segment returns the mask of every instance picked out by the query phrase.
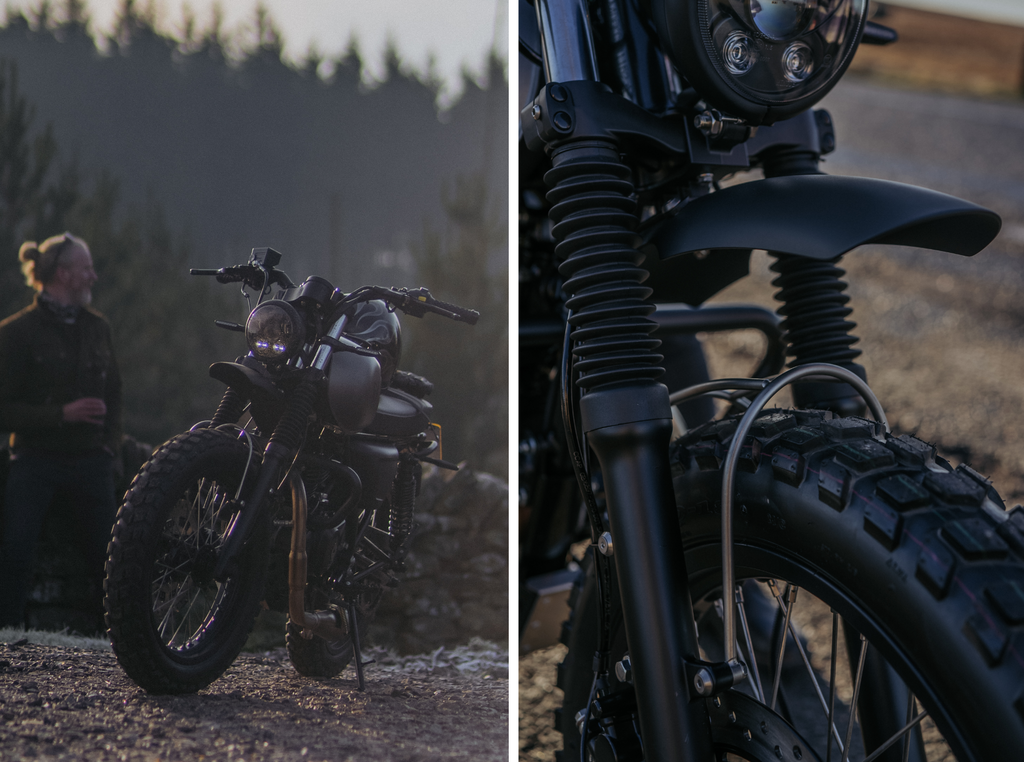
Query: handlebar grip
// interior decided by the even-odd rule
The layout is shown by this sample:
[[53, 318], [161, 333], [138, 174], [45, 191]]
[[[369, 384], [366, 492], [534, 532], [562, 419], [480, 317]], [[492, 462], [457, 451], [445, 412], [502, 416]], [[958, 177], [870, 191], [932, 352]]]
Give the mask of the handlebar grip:
[[432, 306], [438, 307], [453, 314], [452, 315], [453, 319], [473, 325], [475, 325], [480, 317], [480, 313], [472, 309], [464, 308], [432, 298]]
[[216, 269], [200, 269], [194, 268], [190, 269], [190, 274], [194, 275], [215, 276], [218, 282], [223, 284], [242, 281], [245, 279], [245, 275], [239, 271], [239, 267], [232, 267]]

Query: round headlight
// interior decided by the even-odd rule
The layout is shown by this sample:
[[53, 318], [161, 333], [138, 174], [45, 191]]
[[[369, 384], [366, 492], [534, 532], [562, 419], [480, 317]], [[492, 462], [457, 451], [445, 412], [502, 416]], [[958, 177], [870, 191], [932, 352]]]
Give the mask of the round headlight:
[[863, 33], [868, 0], [648, 0], [660, 42], [687, 81], [715, 108], [756, 125], [787, 118], [814, 105], [831, 89], [848, 66]]
[[295, 356], [305, 342], [305, 326], [297, 310], [287, 302], [279, 300], [269, 300], [258, 305], [250, 314], [245, 327], [246, 338], [253, 355], [265, 362], [284, 362]]

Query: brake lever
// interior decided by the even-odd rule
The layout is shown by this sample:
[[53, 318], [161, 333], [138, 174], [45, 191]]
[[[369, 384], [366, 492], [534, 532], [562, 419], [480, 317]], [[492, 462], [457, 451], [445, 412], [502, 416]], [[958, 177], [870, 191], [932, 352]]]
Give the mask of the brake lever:
[[377, 351], [363, 347], [356, 343], [350, 340], [342, 338], [336, 339], [326, 335], [320, 339], [321, 344], [326, 345], [337, 351], [344, 351], [363, 356], [379, 358], [381, 354]]

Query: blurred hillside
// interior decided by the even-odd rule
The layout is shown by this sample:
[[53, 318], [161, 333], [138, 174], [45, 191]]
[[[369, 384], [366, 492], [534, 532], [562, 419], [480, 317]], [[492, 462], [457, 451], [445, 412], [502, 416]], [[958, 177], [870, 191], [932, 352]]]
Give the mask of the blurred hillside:
[[889, 2], [872, 4], [874, 20], [897, 31], [900, 39], [893, 45], [881, 46], [862, 45], [858, 50], [849, 71], [919, 88], [987, 96], [1024, 97], [1024, 26], [999, 24], [986, 21], [904, 7]]
[[[130, 0], [125, 1], [115, 34], [102, 54], [87, 30], [87, 6], [78, 0], [68, 0], [56, 11], [44, 3], [30, 20], [14, 12], [0, 29], [0, 56], [18, 63], [22, 91], [36, 107], [39, 122], [52, 123], [56, 140], [87, 171], [102, 169], [117, 177], [127, 199], [152, 199], [163, 208], [169, 226], [188, 235], [194, 266], [212, 266], [232, 262], [254, 246], [271, 246], [283, 252], [293, 277], [315, 271], [351, 288], [368, 280], [406, 282], [411, 271], [409, 249], [420, 238], [425, 222], [443, 219], [442, 190], [460, 174], [481, 173], [488, 178], [489, 199], [502, 214], [507, 208], [506, 77], [502, 61], [490, 59], [479, 83], [466, 75], [461, 98], [441, 114], [435, 102], [438, 82], [405, 69], [396, 50], [386, 51], [386, 80], [369, 90], [360, 82], [363, 61], [353, 48], [339, 61], [329, 82], [317, 76], [317, 58], [298, 70], [281, 61], [282, 39], [270, 17], [258, 14], [252, 39], [226, 40], [222, 29], [186, 29], [186, 39], [176, 39], [156, 27], [151, 13]], [[506, 251], [490, 252], [495, 264], [505, 262]]]

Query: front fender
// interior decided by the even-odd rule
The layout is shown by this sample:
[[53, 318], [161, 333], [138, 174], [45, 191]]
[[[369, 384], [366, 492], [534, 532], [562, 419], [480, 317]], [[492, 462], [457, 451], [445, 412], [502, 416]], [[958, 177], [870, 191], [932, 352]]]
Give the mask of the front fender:
[[[678, 213], [651, 227], [645, 235], [642, 249], [647, 255], [657, 302], [675, 300], [698, 304], [746, 273], [745, 260], [740, 267], [733, 261], [740, 252], [759, 249], [829, 261], [857, 247], [869, 243], [912, 246], [971, 256], [985, 248], [996, 236], [1002, 224], [997, 213], [949, 195], [901, 183], [866, 178], [819, 175], [802, 175], [764, 179], [732, 186], [688, 202]], [[713, 270], [719, 257], [728, 272], [703, 289], [693, 283], [696, 266]], [[719, 254], [717, 250], [733, 250], [728, 254]]]
[[273, 431], [285, 408], [285, 395], [273, 382], [266, 371], [258, 361], [251, 357], [246, 357], [237, 362], [217, 362], [211, 365], [209, 371], [211, 377], [237, 390], [243, 397], [251, 402], [250, 412], [260, 429], [268, 433]]
[[[214, 362], [209, 369], [209, 375], [215, 379], [242, 392], [244, 396], [251, 398], [256, 395], [264, 397], [269, 400], [278, 401], [283, 397], [283, 393], [275, 386], [263, 368], [256, 361], [249, 358], [243, 358], [241, 362]], [[251, 360], [251, 364], [246, 364], [245, 360]]]

